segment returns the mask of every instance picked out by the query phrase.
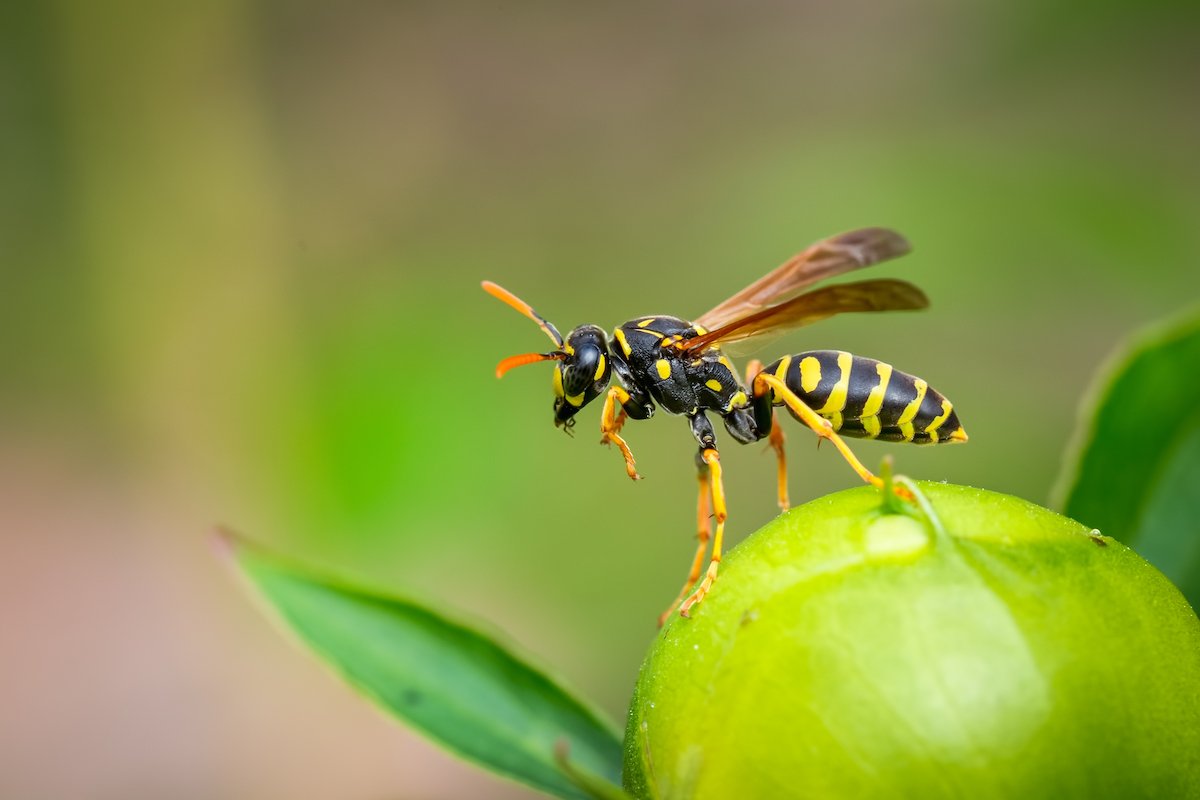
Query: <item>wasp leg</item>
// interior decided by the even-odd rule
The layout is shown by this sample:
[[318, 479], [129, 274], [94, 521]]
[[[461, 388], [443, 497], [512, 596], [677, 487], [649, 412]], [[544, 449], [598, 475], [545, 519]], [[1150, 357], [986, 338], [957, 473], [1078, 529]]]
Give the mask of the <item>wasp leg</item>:
[[[761, 416], [768, 417], [765, 424], [769, 429], [768, 442], [776, 454], [777, 462], [777, 502], [781, 511], [787, 511], [790, 507], [788, 491], [786, 456], [784, 446], [785, 438], [782, 426], [779, 425], [769, 399], [770, 392], [764, 389], [761, 395], [755, 394], [753, 399], [756, 405], [761, 402], [760, 396], [767, 395], [766, 408]], [[754, 358], [747, 366], [746, 375], [746, 384], [752, 387], [752, 391], [757, 392], [755, 377], [762, 371], [762, 362]], [[760, 415], [756, 407], [756, 418]]]
[[727, 515], [723, 488], [722, 471], [718, 451], [714, 448], [706, 448], [701, 452], [700, 457], [709, 469], [713, 513], [716, 521], [712, 553], [708, 568], [703, 579], [693, 593], [685, 600], [680, 608], [681, 617], [690, 617], [690, 612], [693, 607], [702, 601], [710, 590], [717, 576], [722, 550], [724, 528]]
[[691, 568], [685, 583], [679, 594], [658, 619], [659, 628], [663, 625], [670, 614], [677, 609], [699, 579], [703, 565], [704, 558], [711, 535], [710, 526], [711, 508], [710, 471], [708, 464], [697, 456], [698, 473], [697, 534], [698, 544]]
[[[754, 378], [754, 392], [757, 399], [774, 391], [774, 397], [784, 403], [820, 438], [830, 440], [854, 471], [866, 482], [879, 488], [883, 488], [883, 481], [866, 468], [834, 430], [831, 422], [821, 416], [806, 404], [777, 377], [767, 373], [761, 373]], [[897, 495], [911, 499], [911, 493], [897, 485], [895, 489]]]
[[[630, 478], [638, 481], [641, 477], [636, 471], [635, 460], [630, 449], [624, 439], [620, 436], [619, 432], [624, 423], [626, 416], [625, 404], [631, 400], [629, 393], [619, 386], [612, 386], [607, 393], [601, 417], [602, 444], [616, 444], [620, 450], [625, 462], [626, 471]], [[616, 404], [619, 400], [622, 406], [620, 417], [616, 416]]]

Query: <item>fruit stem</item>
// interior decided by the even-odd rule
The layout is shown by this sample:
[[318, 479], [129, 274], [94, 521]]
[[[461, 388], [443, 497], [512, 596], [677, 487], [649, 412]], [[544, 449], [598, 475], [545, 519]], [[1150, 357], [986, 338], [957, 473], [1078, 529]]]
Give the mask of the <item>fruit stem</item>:
[[942, 522], [927, 497], [918, 487], [915, 481], [906, 476], [894, 476], [894, 481], [907, 489], [911, 492], [916, 503], [925, 519], [934, 532], [938, 542], [949, 542], [950, 538]]
[[894, 461], [892, 456], [889, 454], [884, 456], [881, 462], [880, 475], [882, 486], [884, 512], [892, 514], [904, 514], [908, 513], [905, 502], [894, 491]]

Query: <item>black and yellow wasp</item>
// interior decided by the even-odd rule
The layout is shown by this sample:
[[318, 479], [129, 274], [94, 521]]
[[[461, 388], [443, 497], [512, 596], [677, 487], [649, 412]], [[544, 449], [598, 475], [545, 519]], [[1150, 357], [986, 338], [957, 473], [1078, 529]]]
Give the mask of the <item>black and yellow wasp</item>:
[[[774, 419], [774, 406], [784, 406], [819, 437], [830, 440], [863, 480], [878, 486], [882, 482], [857, 459], [839, 435], [920, 444], [964, 442], [968, 439], [950, 402], [922, 380], [894, 369], [889, 364], [839, 351], [818, 350], [787, 355], [764, 367], [757, 359], [748, 365], [745, 385], [720, 346], [774, 331], [806, 325], [839, 313], [923, 309], [929, 304], [924, 292], [906, 281], [887, 279], [857, 281], [804, 292], [820, 280], [906, 254], [911, 248], [902, 236], [884, 228], [868, 228], [837, 235], [814, 244], [740, 292], [693, 321], [665, 315], [640, 316], [618, 326], [610, 339], [598, 325], [579, 325], [564, 338], [554, 326], [522, 300], [496, 284], [485, 281], [482, 288], [537, 323], [556, 346], [551, 352], [515, 355], [498, 363], [497, 378], [516, 366], [554, 360], [554, 425], [570, 429], [579, 410], [607, 390], [601, 418], [602, 443], [616, 444], [623, 455], [628, 476], [638, 479], [634, 458], [620, 432], [626, 419], [649, 419], [658, 405], [669, 413], [685, 416], [699, 445], [698, 547], [685, 586], [662, 619], [678, 606], [683, 616], [706, 595], [715, 579], [721, 557], [726, 508], [716, 436], [706, 413], [719, 414], [729, 434], [742, 445], [768, 438], [777, 456], [779, 506], [786, 510], [788, 503], [783, 432]], [[714, 545], [707, 571], [700, 580], [710, 534]], [[618, 384], [608, 387], [614, 371]], [[710, 532], [710, 519], [715, 518], [715, 532]]]

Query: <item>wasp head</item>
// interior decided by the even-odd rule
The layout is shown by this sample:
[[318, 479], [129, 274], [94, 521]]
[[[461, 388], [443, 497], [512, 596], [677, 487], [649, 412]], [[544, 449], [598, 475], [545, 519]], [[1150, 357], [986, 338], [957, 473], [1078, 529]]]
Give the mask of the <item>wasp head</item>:
[[582, 408], [605, 391], [611, 376], [611, 371], [604, 331], [596, 325], [584, 325], [571, 330], [562, 348], [562, 355], [555, 367], [553, 383], [555, 393], [554, 410], [554, 423], [568, 430], [574, 425], [574, 416]]
[[530, 353], [512, 356], [501, 361], [496, 370], [497, 377], [518, 366], [552, 360], [557, 362], [553, 374], [554, 400], [554, 423], [568, 432], [573, 427], [578, 411], [602, 393], [610, 380], [611, 370], [604, 330], [594, 325], [583, 325], [572, 330], [564, 340], [556, 328], [529, 305], [498, 285], [485, 280], [483, 289], [535, 322], [556, 345], [556, 349], [547, 353]]

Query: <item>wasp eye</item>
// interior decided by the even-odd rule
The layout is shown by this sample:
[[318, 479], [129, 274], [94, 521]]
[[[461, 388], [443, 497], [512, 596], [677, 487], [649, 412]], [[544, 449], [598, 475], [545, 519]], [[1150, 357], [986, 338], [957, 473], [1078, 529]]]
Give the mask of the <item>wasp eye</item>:
[[578, 349], [575, 354], [563, 367], [563, 385], [565, 392], [568, 396], [582, 394], [596, 381], [595, 375], [600, 361], [603, 356], [598, 348], [591, 346], [586, 346]]

